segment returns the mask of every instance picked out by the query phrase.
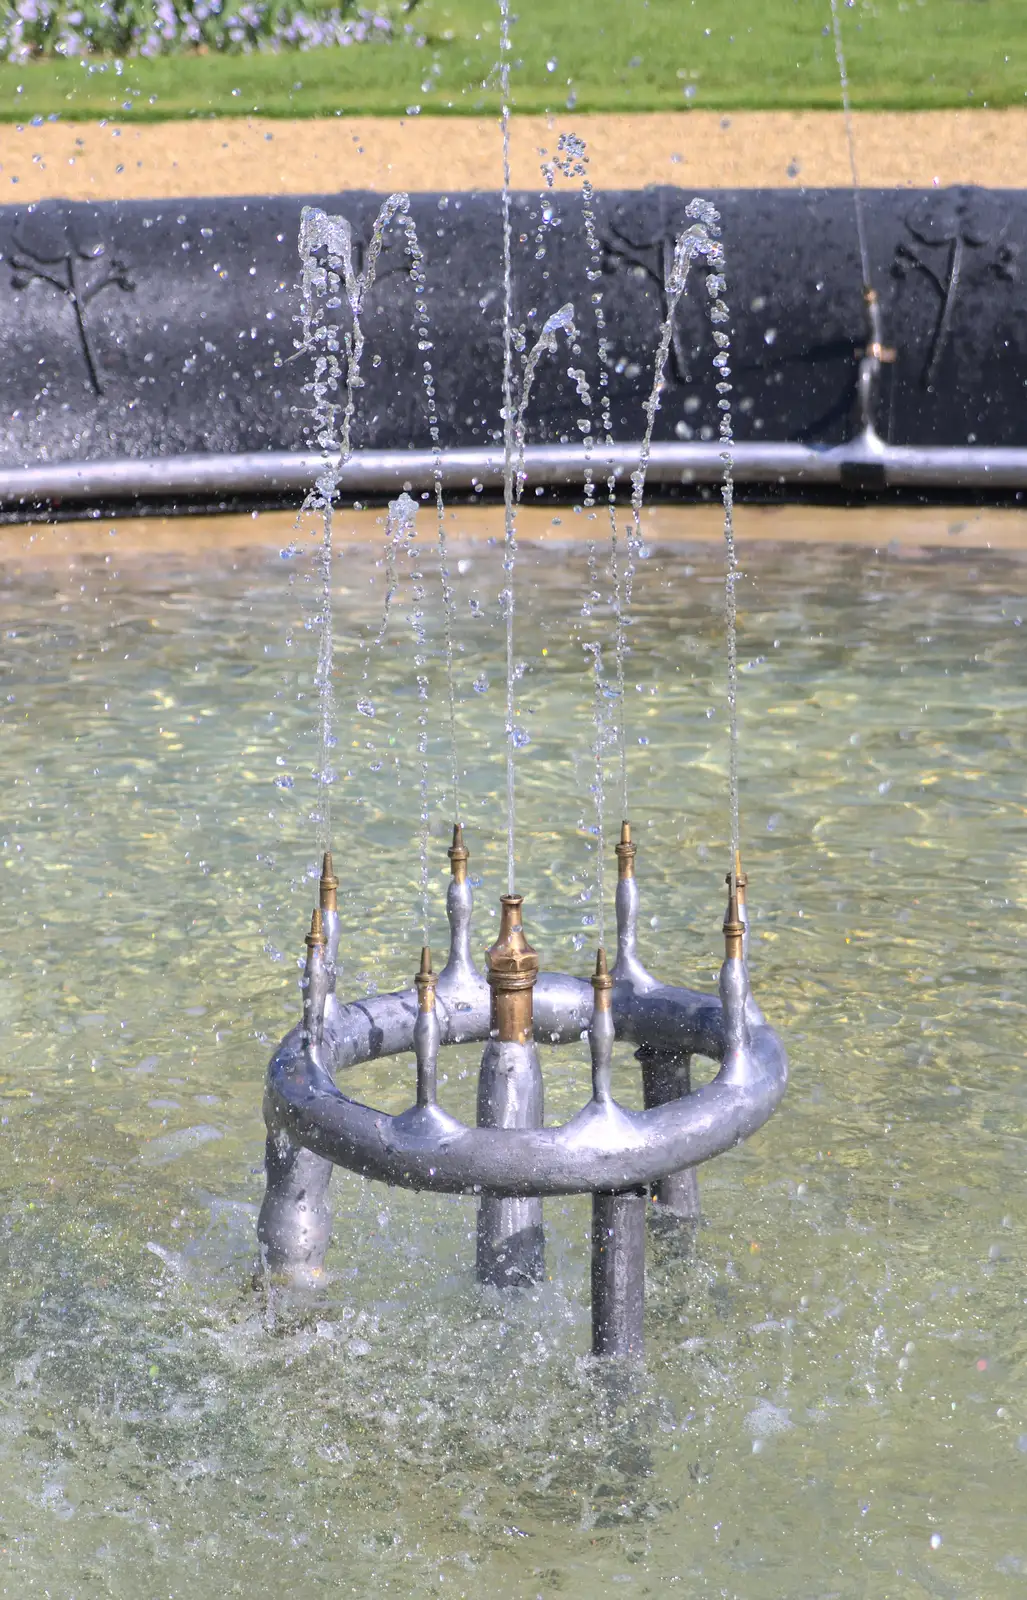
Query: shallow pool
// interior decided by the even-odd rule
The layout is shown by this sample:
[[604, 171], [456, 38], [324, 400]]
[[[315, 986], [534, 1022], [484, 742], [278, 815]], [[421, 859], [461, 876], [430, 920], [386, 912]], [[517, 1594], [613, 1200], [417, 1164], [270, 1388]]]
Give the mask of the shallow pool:
[[[262, 1156], [261, 1086], [270, 1046], [298, 1015], [297, 964], [315, 887], [312, 587], [303, 551], [121, 554], [51, 563], [0, 558], [3, 592], [0, 1057], [0, 1593], [20, 1597], [293, 1595], [664, 1596], [1011, 1596], [1027, 1584], [1027, 1162], [1024, 560], [1018, 556], [763, 545], [743, 553], [742, 824], [753, 911], [752, 980], [792, 1056], [792, 1085], [782, 1110], [752, 1143], [701, 1172], [706, 1221], [695, 1241], [655, 1228], [650, 1239], [645, 1371], [611, 1380], [588, 1360], [588, 1200], [546, 1203], [551, 1282], [508, 1301], [474, 1287], [472, 1203], [395, 1193], [337, 1174], [329, 1282], [307, 1300], [251, 1285]], [[657, 547], [639, 569], [628, 675], [629, 773], [648, 961], [663, 977], [712, 986], [722, 946], [726, 757], [719, 551]], [[363, 547], [337, 561], [339, 738], [333, 806], [346, 993], [408, 983], [421, 941], [416, 694], [409, 561], [383, 644], [373, 647], [385, 574]], [[529, 935], [547, 963], [584, 973], [599, 934], [590, 688], [583, 644], [610, 631], [604, 572], [589, 616], [585, 548], [525, 548], [520, 566], [519, 865]], [[489, 943], [504, 864], [500, 551], [459, 546], [457, 687], [464, 816], [478, 889], [478, 947]], [[434, 568], [427, 552], [431, 939], [443, 946], [450, 798]], [[549, 1110], [561, 1116], [586, 1098], [586, 1056], [573, 1050], [546, 1059]], [[410, 1063], [377, 1063], [351, 1075], [346, 1087], [395, 1110], [410, 1097]], [[445, 1061], [444, 1104], [473, 1104], [474, 1052]], [[621, 818], [615, 752], [606, 750], [608, 820]]]

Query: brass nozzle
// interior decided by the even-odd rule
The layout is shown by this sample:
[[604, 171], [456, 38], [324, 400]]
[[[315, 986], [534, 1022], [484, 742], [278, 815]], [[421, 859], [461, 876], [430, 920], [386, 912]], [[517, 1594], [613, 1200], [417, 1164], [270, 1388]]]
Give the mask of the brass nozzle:
[[599, 1011], [609, 1011], [611, 1007], [611, 993], [613, 986], [613, 980], [608, 971], [605, 949], [601, 945], [597, 951], [595, 971], [591, 979], [594, 995], [594, 1010]]
[[317, 948], [324, 948], [326, 941], [322, 926], [321, 912], [319, 908], [314, 908], [312, 915], [310, 931], [305, 940], [309, 952]]
[[744, 926], [739, 917], [737, 896], [733, 892], [729, 898], [723, 929], [725, 940], [725, 959], [742, 959], [743, 951]]
[[524, 935], [521, 916], [522, 896], [505, 894], [501, 899], [501, 922], [497, 940], [486, 953], [487, 979], [492, 991], [492, 1022], [500, 1040], [522, 1042], [532, 1037], [532, 992], [539, 970], [539, 960], [536, 952], [528, 943]]
[[328, 849], [324, 854], [319, 887], [319, 900], [321, 912], [335, 912], [337, 908], [337, 897], [338, 881], [333, 872], [332, 852]]
[[633, 878], [636, 847], [631, 838], [631, 822], [622, 820], [620, 839], [615, 851], [618, 863], [618, 879], [623, 880]]
[[453, 842], [447, 853], [451, 864], [451, 873], [454, 880], [458, 883], [466, 882], [469, 852], [465, 846], [463, 836], [462, 825], [456, 821], [453, 830]]
[[865, 303], [869, 306], [877, 304], [878, 300], [878, 296], [876, 290], [872, 287], [867, 286], [864, 290], [864, 297]]
[[[736, 852], [735, 859], [734, 879], [737, 892], [739, 907], [744, 907], [746, 900], [746, 892], [748, 884], [748, 878], [742, 867], [740, 852]], [[729, 872], [724, 879], [730, 890], [732, 880], [732, 876]]]
[[420, 968], [415, 978], [415, 982], [418, 993], [419, 1010], [424, 1011], [432, 1011], [435, 1007], [435, 976], [432, 970], [431, 953], [429, 945], [422, 947]]

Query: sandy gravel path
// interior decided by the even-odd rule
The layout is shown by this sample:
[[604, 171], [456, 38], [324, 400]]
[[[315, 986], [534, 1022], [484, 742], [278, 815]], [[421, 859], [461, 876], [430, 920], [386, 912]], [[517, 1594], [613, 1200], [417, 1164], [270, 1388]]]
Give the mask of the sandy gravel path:
[[[328, 192], [350, 189], [466, 190], [501, 186], [501, 147], [495, 118], [416, 118], [283, 120], [250, 118], [131, 125], [58, 123], [33, 126], [0, 125], [0, 201], [30, 202], [46, 197], [105, 199]], [[540, 150], [553, 154], [560, 132], [574, 131], [587, 140], [593, 181], [601, 188], [633, 188], [661, 182], [702, 188], [847, 186], [850, 180], [842, 117], [834, 112], [759, 112], [725, 114], [697, 112], [514, 118], [511, 171], [516, 188], [540, 188]], [[1027, 109], [860, 114], [855, 119], [861, 180], [868, 186], [944, 186], [964, 183], [1027, 188]]]

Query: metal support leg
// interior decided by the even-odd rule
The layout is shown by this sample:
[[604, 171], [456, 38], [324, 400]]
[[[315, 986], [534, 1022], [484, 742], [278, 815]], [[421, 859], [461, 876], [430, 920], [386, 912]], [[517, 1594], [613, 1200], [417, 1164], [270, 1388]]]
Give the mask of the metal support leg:
[[[646, 1109], [652, 1109], [691, 1093], [691, 1056], [677, 1052], [671, 1053], [640, 1050], [636, 1053], [642, 1067], [644, 1103]], [[695, 1168], [689, 1168], [662, 1179], [654, 1188], [654, 1198], [665, 1213], [695, 1222], [701, 1215], [698, 1176]]]
[[[479, 1206], [476, 1269], [479, 1282], [502, 1288], [527, 1287], [544, 1278], [544, 1237], [541, 1199], [534, 1197], [503, 1199], [483, 1193]], [[479, 1126], [510, 1128], [539, 1128], [543, 1120], [542, 1076], [537, 1050], [532, 1040], [522, 1043], [492, 1039], [486, 1046], [482, 1059], [478, 1099]]]
[[323, 1268], [331, 1231], [331, 1216], [327, 1199], [332, 1163], [291, 1142], [281, 1134], [267, 1137], [266, 1164], [267, 1188], [259, 1215], [257, 1229], [262, 1265], [265, 1270], [298, 1283], [315, 1282]]
[[593, 1196], [591, 1284], [592, 1294], [592, 1351], [595, 1356], [640, 1357], [643, 1351], [646, 1215], [648, 1198], [644, 1189], [618, 1192], [597, 1192]]

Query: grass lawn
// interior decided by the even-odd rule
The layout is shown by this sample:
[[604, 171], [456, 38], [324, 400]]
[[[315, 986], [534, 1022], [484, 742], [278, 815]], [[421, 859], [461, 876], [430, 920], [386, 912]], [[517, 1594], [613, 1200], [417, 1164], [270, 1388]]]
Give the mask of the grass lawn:
[[[528, 112], [565, 108], [569, 98], [579, 111], [836, 107], [840, 102], [828, 0], [518, 0], [512, 75], [514, 109]], [[424, 40], [265, 56], [180, 56], [151, 61], [37, 62], [24, 66], [0, 65], [0, 117], [20, 122], [57, 112], [68, 118], [162, 119], [207, 114], [259, 114], [288, 117], [348, 113], [396, 115], [416, 105], [425, 113], [471, 114], [496, 111], [497, 6], [490, 0], [422, 0], [409, 15]], [[1027, 0], [851, 0], [842, 12], [854, 104], [864, 109], [1027, 105]]]

